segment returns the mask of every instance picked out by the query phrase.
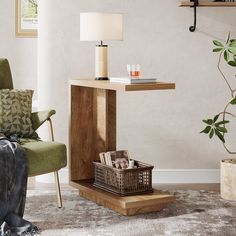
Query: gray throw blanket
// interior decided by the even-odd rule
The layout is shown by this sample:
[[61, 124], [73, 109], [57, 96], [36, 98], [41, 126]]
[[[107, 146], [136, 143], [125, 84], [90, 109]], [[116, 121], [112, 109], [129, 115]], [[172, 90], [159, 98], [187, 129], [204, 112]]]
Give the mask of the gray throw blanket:
[[18, 143], [11, 139], [5, 138], [7, 137], [0, 133], [0, 229], [0, 236], [34, 235], [38, 233], [38, 228], [31, 223], [23, 219], [24, 210], [25, 206], [28, 172], [28, 165], [26, 156], [25, 152]]

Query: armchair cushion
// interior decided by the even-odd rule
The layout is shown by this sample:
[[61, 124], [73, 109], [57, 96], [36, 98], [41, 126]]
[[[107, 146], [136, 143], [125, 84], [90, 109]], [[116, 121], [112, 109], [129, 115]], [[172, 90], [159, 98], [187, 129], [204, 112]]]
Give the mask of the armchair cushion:
[[7, 59], [5, 58], [0, 58], [0, 89], [13, 89], [13, 85], [11, 72], [9, 63]]
[[49, 110], [45, 111], [35, 112], [31, 114], [31, 119], [33, 128], [35, 131], [46, 121], [53, 115], [57, 112], [54, 110]]
[[22, 146], [25, 149], [29, 164], [29, 176], [34, 176], [48, 173], [59, 170], [67, 165], [66, 148], [67, 147], [63, 144], [55, 142], [46, 142], [34, 140], [29, 140], [29, 139], [24, 142], [24, 140], [21, 140]]
[[32, 127], [31, 116], [33, 90], [18, 90], [2, 89], [0, 92], [0, 132], [1, 132], [8, 136], [15, 134], [20, 137], [38, 137]]

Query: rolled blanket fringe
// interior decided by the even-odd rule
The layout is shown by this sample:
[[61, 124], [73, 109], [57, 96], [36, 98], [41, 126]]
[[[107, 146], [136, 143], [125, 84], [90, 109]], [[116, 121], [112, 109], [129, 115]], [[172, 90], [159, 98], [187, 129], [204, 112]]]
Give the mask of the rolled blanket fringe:
[[26, 231], [20, 234], [20, 236], [29, 236], [27, 235], [31, 236], [40, 234], [40, 231], [37, 226], [35, 226], [30, 230], [32, 231], [27, 232], [29, 231]]

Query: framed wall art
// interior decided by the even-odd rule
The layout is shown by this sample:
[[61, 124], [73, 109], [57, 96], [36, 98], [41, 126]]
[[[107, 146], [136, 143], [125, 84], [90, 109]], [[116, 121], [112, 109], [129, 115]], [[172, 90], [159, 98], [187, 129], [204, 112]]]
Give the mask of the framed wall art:
[[38, 14], [38, 0], [16, 0], [16, 36], [19, 37], [37, 37]]

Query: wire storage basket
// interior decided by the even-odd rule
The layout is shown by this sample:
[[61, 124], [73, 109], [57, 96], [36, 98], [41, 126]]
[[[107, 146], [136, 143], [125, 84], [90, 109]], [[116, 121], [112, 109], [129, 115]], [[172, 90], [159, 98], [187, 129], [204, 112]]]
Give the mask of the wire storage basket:
[[94, 163], [95, 169], [95, 180], [93, 185], [96, 187], [114, 194], [122, 196], [153, 192], [152, 185], [152, 172], [153, 166], [139, 161], [135, 161], [135, 165], [138, 168], [126, 169], [119, 169], [108, 165], [102, 164], [96, 161], [92, 163]]

